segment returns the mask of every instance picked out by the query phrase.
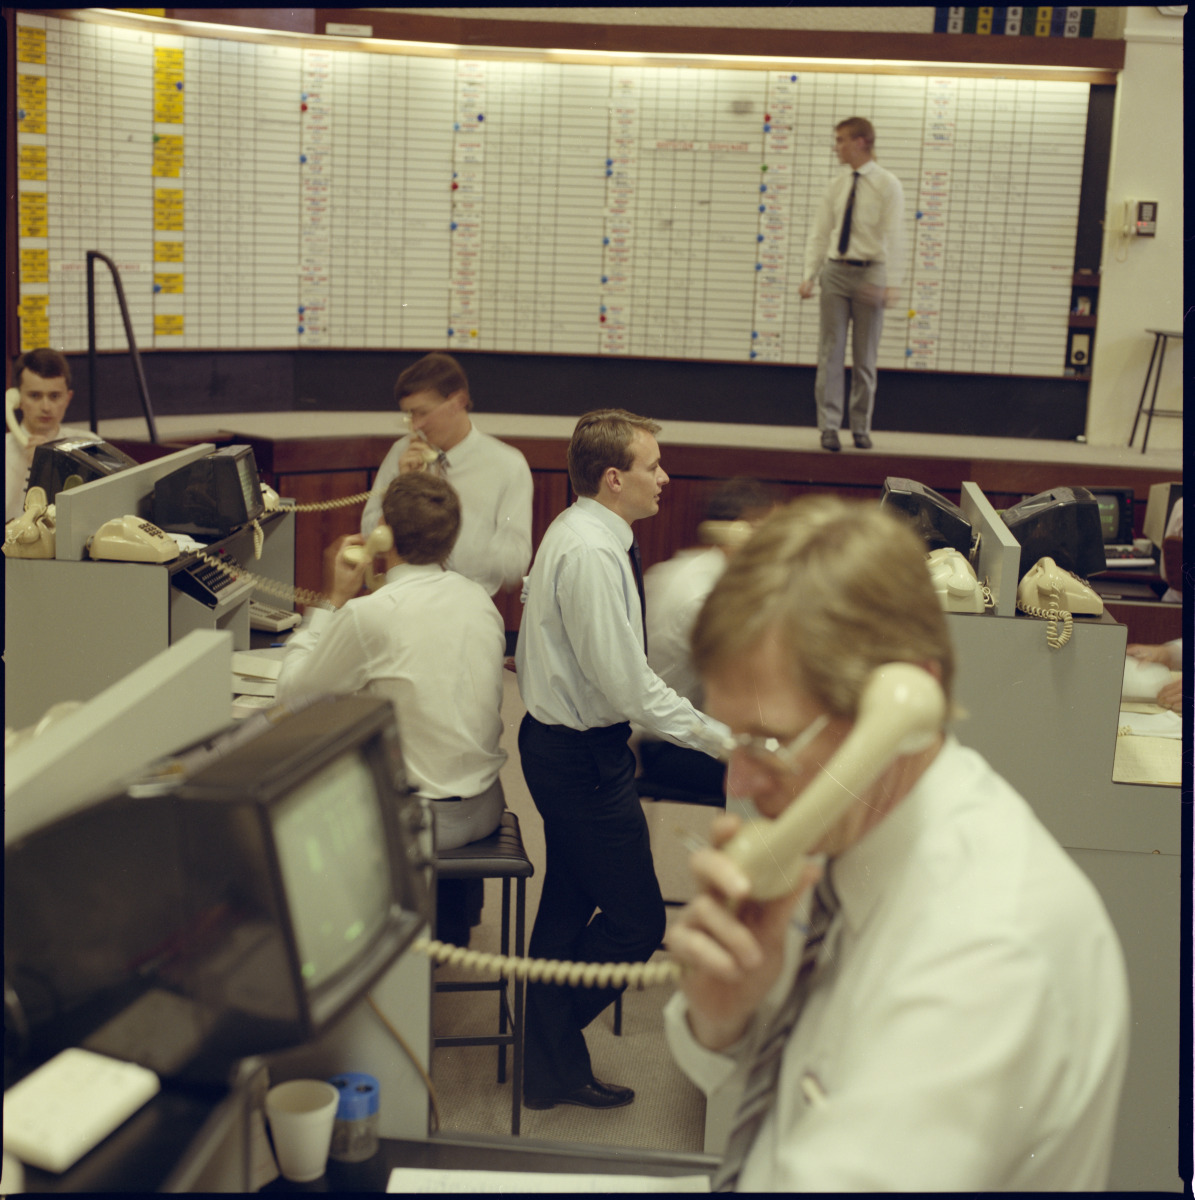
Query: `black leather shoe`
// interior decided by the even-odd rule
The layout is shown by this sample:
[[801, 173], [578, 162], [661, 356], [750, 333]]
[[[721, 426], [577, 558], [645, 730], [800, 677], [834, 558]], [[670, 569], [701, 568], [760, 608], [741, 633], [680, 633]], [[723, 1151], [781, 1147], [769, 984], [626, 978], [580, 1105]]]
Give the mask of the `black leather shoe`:
[[872, 441], [867, 433], [854, 433], [853, 438], [855, 447], [861, 449], [872, 449]]
[[821, 434], [821, 444], [822, 448], [829, 451], [836, 452], [840, 450], [840, 443], [837, 431], [833, 429], [824, 429]]
[[634, 1093], [632, 1089], [615, 1085], [606, 1084], [596, 1079], [566, 1094], [554, 1097], [537, 1098], [529, 1096], [524, 1097], [524, 1106], [530, 1109], [539, 1110], [551, 1109], [558, 1104], [568, 1104], [595, 1109], [606, 1109], [626, 1106], [634, 1100]]

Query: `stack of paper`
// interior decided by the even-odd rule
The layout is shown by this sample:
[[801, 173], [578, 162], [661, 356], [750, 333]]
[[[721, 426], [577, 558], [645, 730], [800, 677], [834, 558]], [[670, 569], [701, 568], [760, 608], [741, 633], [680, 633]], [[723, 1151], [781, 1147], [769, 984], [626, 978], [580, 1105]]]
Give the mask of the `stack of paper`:
[[232, 655], [232, 689], [234, 695], [265, 697], [272, 699], [276, 694], [277, 680], [280, 670], [282, 649], [271, 648], [254, 651], [234, 651]]

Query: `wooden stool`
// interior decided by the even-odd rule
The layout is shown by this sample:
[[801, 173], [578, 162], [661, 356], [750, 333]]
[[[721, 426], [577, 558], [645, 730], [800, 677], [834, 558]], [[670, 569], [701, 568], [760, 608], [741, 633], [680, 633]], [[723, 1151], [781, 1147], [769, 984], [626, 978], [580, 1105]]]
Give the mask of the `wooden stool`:
[[[494, 834], [458, 848], [436, 853], [437, 878], [459, 880], [497, 878], [502, 879], [502, 900], [500, 950], [504, 956], [510, 953], [511, 880], [516, 879], [514, 955], [520, 958], [524, 953], [526, 880], [533, 875], [534, 869], [525, 852], [518, 821], [514, 813], [507, 810]], [[433, 1048], [493, 1045], [498, 1047], [498, 1083], [504, 1083], [506, 1076], [506, 1047], [512, 1046], [512, 1097], [511, 1134], [517, 1136], [520, 1130], [524, 1035], [525, 982], [519, 978], [478, 982], [435, 982], [435, 993], [486, 991], [498, 991], [498, 1033], [484, 1036], [445, 1036], [433, 1038]], [[508, 982], [513, 991], [513, 1012], [509, 1001]]]
[[[1183, 340], [1183, 331], [1164, 331], [1150, 328], [1146, 332], [1154, 335], [1155, 339], [1128, 445], [1132, 446], [1139, 419], [1144, 409], [1147, 415], [1143, 438], [1142, 453], [1145, 453], [1153, 417], [1183, 417], [1182, 409], [1156, 409], [1156, 401], [1167, 345], [1169, 339]], [[1148, 408], [1144, 408], [1151, 376], [1153, 374], [1153, 388]], [[1157, 371], [1154, 375], [1155, 358], [1157, 362]]]

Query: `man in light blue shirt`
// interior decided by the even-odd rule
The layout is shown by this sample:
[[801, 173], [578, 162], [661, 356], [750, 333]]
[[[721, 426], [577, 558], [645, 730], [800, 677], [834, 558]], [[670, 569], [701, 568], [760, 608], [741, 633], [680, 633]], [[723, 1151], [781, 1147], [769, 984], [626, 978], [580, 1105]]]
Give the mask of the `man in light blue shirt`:
[[[544, 825], [547, 861], [544, 886], [529, 946], [534, 957], [589, 962], [643, 962], [656, 950], [665, 929], [664, 905], [655, 875], [646, 823], [634, 784], [635, 760], [627, 744], [632, 719], [657, 737], [718, 754], [727, 731], [667, 686], [646, 663], [641, 574], [631, 524], [656, 514], [667, 476], [661, 467], [656, 423], [621, 410], [602, 410], [580, 417], [569, 446], [567, 467], [578, 500], [551, 523], [524, 588], [525, 606], [516, 653], [520, 692], [528, 710], [518, 734], [523, 773]], [[525, 1047], [524, 1098], [528, 1107], [542, 1109], [563, 1103], [606, 1109], [631, 1103], [633, 1091], [594, 1079], [582, 1029], [615, 998], [616, 988], [579, 989], [537, 984], [529, 987]]]

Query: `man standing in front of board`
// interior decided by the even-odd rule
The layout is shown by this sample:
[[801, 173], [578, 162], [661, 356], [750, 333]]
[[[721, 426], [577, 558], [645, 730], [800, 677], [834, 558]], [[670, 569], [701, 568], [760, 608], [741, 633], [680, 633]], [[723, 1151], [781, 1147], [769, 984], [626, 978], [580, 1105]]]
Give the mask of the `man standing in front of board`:
[[798, 288], [801, 299], [811, 298], [816, 281], [821, 285], [819, 346], [815, 393], [822, 448], [838, 452], [844, 400], [844, 362], [848, 323], [852, 328], [852, 379], [848, 421], [856, 448], [871, 449], [870, 429], [877, 381], [876, 360], [885, 307], [896, 300], [896, 287], [888, 284], [901, 278], [904, 196], [901, 181], [874, 160], [875, 129], [866, 118], [849, 117], [835, 127], [835, 148], [840, 162], [851, 169], [832, 180], [821, 203], [807, 241], [803, 281]]

